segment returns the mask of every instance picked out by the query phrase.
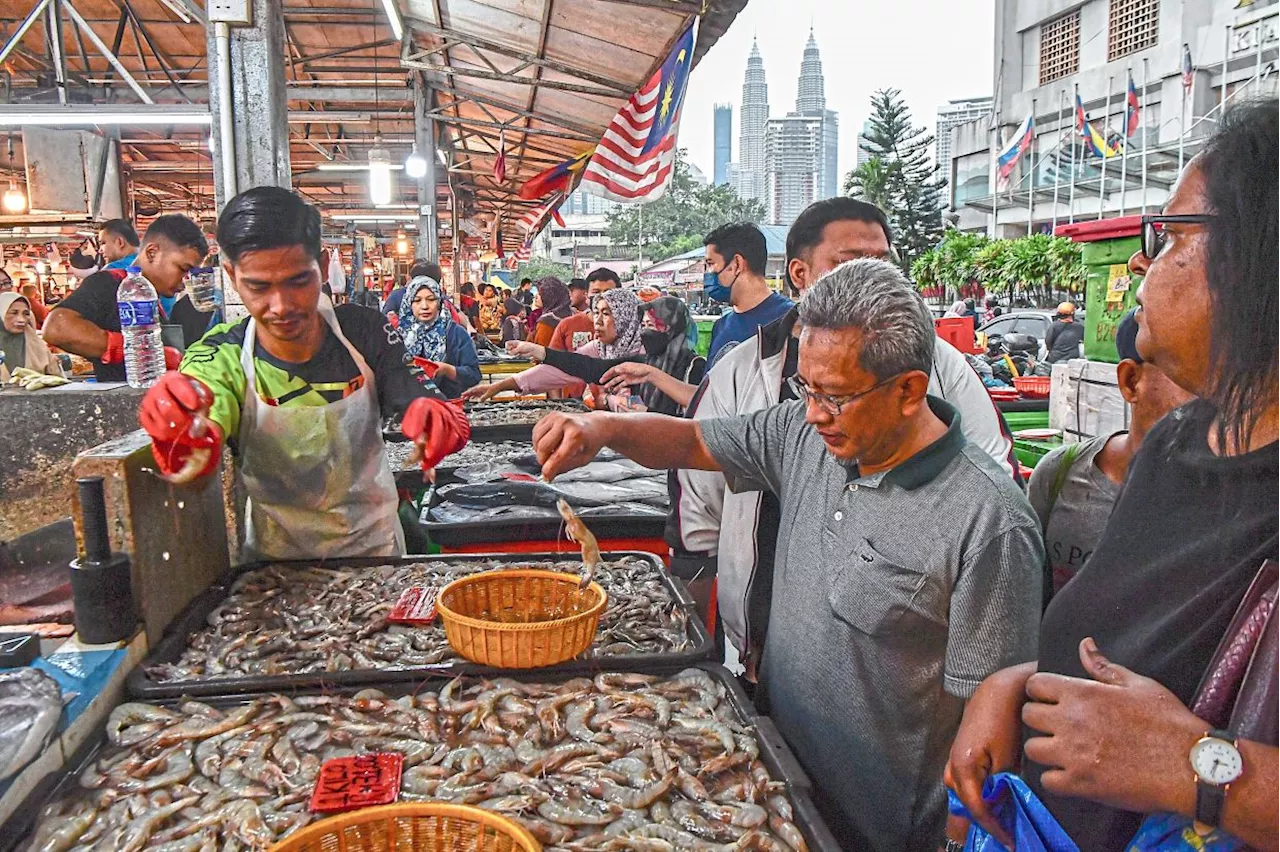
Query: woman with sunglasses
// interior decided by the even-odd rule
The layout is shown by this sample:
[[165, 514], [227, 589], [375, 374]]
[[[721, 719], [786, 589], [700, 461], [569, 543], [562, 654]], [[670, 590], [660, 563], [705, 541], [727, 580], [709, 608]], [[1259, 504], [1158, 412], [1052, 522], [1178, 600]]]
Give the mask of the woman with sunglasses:
[[[969, 703], [947, 767], [947, 781], [976, 820], [1010, 844], [981, 796], [984, 782], [997, 771], [1018, 770], [1081, 850], [1277, 848], [1276, 666], [1274, 656], [1245, 677], [1245, 663], [1275, 645], [1274, 600], [1245, 595], [1256, 578], [1274, 591], [1274, 578], [1259, 568], [1280, 555], [1277, 524], [1280, 416], [1277, 400], [1277, 149], [1280, 145], [1277, 103], [1272, 100], [1228, 112], [1220, 129], [1183, 173], [1162, 215], [1145, 217], [1143, 249], [1130, 260], [1131, 271], [1146, 276], [1139, 291], [1137, 351], [1197, 400], [1171, 412], [1151, 430], [1136, 456], [1101, 539], [1088, 562], [1049, 605], [1042, 623], [1038, 661], [1003, 670], [984, 681]], [[1247, 707], [1236, 702], [1270, 690], [1269, 698]], [[1224, 637], [1233, 643], [1231, 655], [1217, 651]], [[1251, 619], [1237, 630], [1237, 611]]]

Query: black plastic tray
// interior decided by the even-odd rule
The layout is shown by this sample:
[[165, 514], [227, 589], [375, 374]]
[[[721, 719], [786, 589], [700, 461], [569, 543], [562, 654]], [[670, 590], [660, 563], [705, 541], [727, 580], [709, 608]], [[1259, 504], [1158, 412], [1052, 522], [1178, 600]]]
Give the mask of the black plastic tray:
[[[655, 667], [651, 673], [659, 675], [674, 675], [683, 669], [692, 667], [704, 670], [725, 687], [726, 695], [743, 725], [754, 731], [760, 748], [760, 759], [774, 779], [784, 783], [793, 809], [794, 822], [813, 852], [844, 852], [843, 848], [822, 819], [811, 796], [813, 784], [770, 719], [759, 714], [734, 677], [721, 665], [708, 661], [692, 664], [672, 664]], [[25, 843], [44, 806], [62, 795], [103, 747], [106, 738], [104, 729], [94, 736], [69, 760], [65, 771], [46, 778], [22, 803], [0, 833], [0, 852], [12, 852]], [[425, 685], [425, 680], [417, 683], [379, 681], [348, 685], [329, 690], [337, 694], [352, 693], [367, 688], [378, 688], [394, 698], [416, 691]], [[518, 681], [555, 682], [573, 678], [574, 672], [543, 670], [508, 672], [506, 676]], [[221, 695], [206, 702], [220, 708], [252, 700], [260, 693], [250, 692]], [[317, 692], [315, 688], [307, 689], [296, 687], [278, 691], [294, 695]], [[153, 702], [162, 705], [177, 704], [182, 697], [177, 696]]]
[[[205, 625], [207, 616], [227, 597], [232, 582], [241, 573], [263, 567], [266, 563], [254, 563], [238, 567], [190, 603], [140, 665], [136, 666], [125, 681], [128, 695], [143, 700], [173, 699], [182, 696], [217, 696], [414, 681], [435, 675], [452, 677], [461, 674], [493, 675], [524, 671], [540, 673], [574, 672], [579, 673], [609, 670], [646, 672], [656, 667], [685, 666], [711, 658], [715, 644], [698, 616], [695, 602], [677, 578], [670, 575], [656, 555], [638, 552], [615, 552], [602, 555], [606, 561], [623, 557], [641, 558], [651, 563], [678, 607], [684, 610], [692, 647], [687, 651], [572, 660], [536, 670], [499, 669], [461, 660], [413, 668], [313, 672], [279, 675], [244, 676], [161, 682], [148, 677], [146, 667], [178, 660], [187, 646], [187, 638]], [[361, 567], [401, 563], [486, 561], [500, 559], [515, 563], [565, 559], [566, 554], [490, 554], [413, 556], [394, 559], [376, 557], [339, 560], [324, 563], [328, 568]], [[314, 560], [268, 564], [303, 567], [319, 564]]]
[[[397, 486], [411, 491], [416, 490], [424, 490], [430, 487], [430, 483], [426, 481], [420, 468], [393, 470]], [[460, 466], [437, 466], [435, 470], [437, 484], [464, 483], [462, 479], [455, 475]], [[482, 443], [497, 443], [493, 440], [486, 440], [482, 441], [473, 439], [469, 444]], [[531, 443], [528, 451], [533, 452]]]
[[[564, 523], [559, 517], [551, 518], [520, 518], [508, 520], [490, 519], [486, 520], [448, 523], [433, 521], [420, 521], [420, 525], [432, 542], [442, 547], [461, 547], [479, 544], [501, 544], [515, 542], [554, 542], [564, 538]], [[583, 519], [597, 539], [636, 538], [661, 539], [664, 535], [667, 515], [628, 515], [590, 516]], [[428, 503], [428, 508], [432, 508], [442, 499], [436, 493]]]

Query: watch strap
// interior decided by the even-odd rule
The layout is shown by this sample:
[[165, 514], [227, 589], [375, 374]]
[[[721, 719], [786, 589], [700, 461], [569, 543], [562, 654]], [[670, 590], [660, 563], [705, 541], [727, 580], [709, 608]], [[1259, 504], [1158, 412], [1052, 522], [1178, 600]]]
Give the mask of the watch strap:
[[[1228, 785], [1216, 785], [1208, 783], [1197, 776], [1197, 789], [1195, 819], [1199, 823], [1216, 828], [1220, 824]], [[1236, 746], [1236, 739], [1230, 732], [1220, 729], [1211, 729], [1204, 735], [1208, 738], [1220, 739]]]

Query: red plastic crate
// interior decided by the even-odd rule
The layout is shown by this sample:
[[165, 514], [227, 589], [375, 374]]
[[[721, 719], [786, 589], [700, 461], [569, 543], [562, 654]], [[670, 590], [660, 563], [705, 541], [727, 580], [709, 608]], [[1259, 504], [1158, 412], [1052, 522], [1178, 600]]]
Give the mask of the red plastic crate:
[[1014, 388], [1023, 396], [1031, 398], [1047, 398], [1050, 394], [1050, 376], [1024, 376], [1013, 378]]

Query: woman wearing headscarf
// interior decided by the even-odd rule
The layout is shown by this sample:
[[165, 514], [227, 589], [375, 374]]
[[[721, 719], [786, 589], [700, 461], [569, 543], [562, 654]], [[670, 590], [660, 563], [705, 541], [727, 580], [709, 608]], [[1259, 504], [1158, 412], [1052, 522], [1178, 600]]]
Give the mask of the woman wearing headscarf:
[[516, 298], [508, 297], [504, 304], [505, 315], [502, 324], [501, 340], [503, 344], [511, 340], [522, 341], [526, 339], [526, 330], [525, 315], [526, 307], [523, 302]]
[[[576, 350], [580, 355], [609, 359], [638, 355], [643, 352], [640, 335], [639, 303], [635, 292], [631, 290], [613, 289], [600, 294], [593, 306], [594, 338]], [[463, 395], [470, 399], [487, 400], [506, 390], [526, 394], [563, 390], [567, 396], [581, 396], [587, 384], [576, 377], [548, 364], [540, 364], [518, 374], [487, 385], [478, 385]], [[601, 402], [613, 408], [614, 401], [602, 394]]]
[[677, 297], [662, 297], [637, 308], [641, 319], [640, 339], [643, 350], [642, 354], [608, 357], [592, 357], [581, 354], [548, 349], [531, 343], [508, 345], [509, 350], [555, 367], [585, 382], [598, 384], [611, 368], [623, 363], [640, 362], [655, 368], [654, 381], [645, 382], [634, 389], [643, 408], [651, 412], [678, 416], [683, 413], [684, 404], [657, 385], [666, 383], [664, 376], [680, 383], [696, 385], [701, 382], [706, 368], [706, 360], [694, 351], [690, 337], [697, 332], [686, 305]]
[[475, 346], [466, 330], [454, 321], [441, 285], [434, 279], [427, 276], [417, 276], [409, 281], [401, 306], [399, 328], [407, 352], [435, 383], [443, 395], [451, 399], [459, 397], [463, 391], [479, 383], [481, 376]]
[[0, 349], [3, 353], [3, 370], [10, 374], [14, 369], [24, 367], [44, 374], [62, 376], [62, 371], [57, 359], [51, 352], [37, 332], [30, 305], [27, 298], [16, 292], [0, 293]]
[[553, 275], [538, 280], [534, 304], [535, 309], [541, 309], [541, 313], [532, 328], [531, 342], [544, 347], [549, 346], [554, 330], [560, 321], [572, 315], [573, 310], [567, 285]]

